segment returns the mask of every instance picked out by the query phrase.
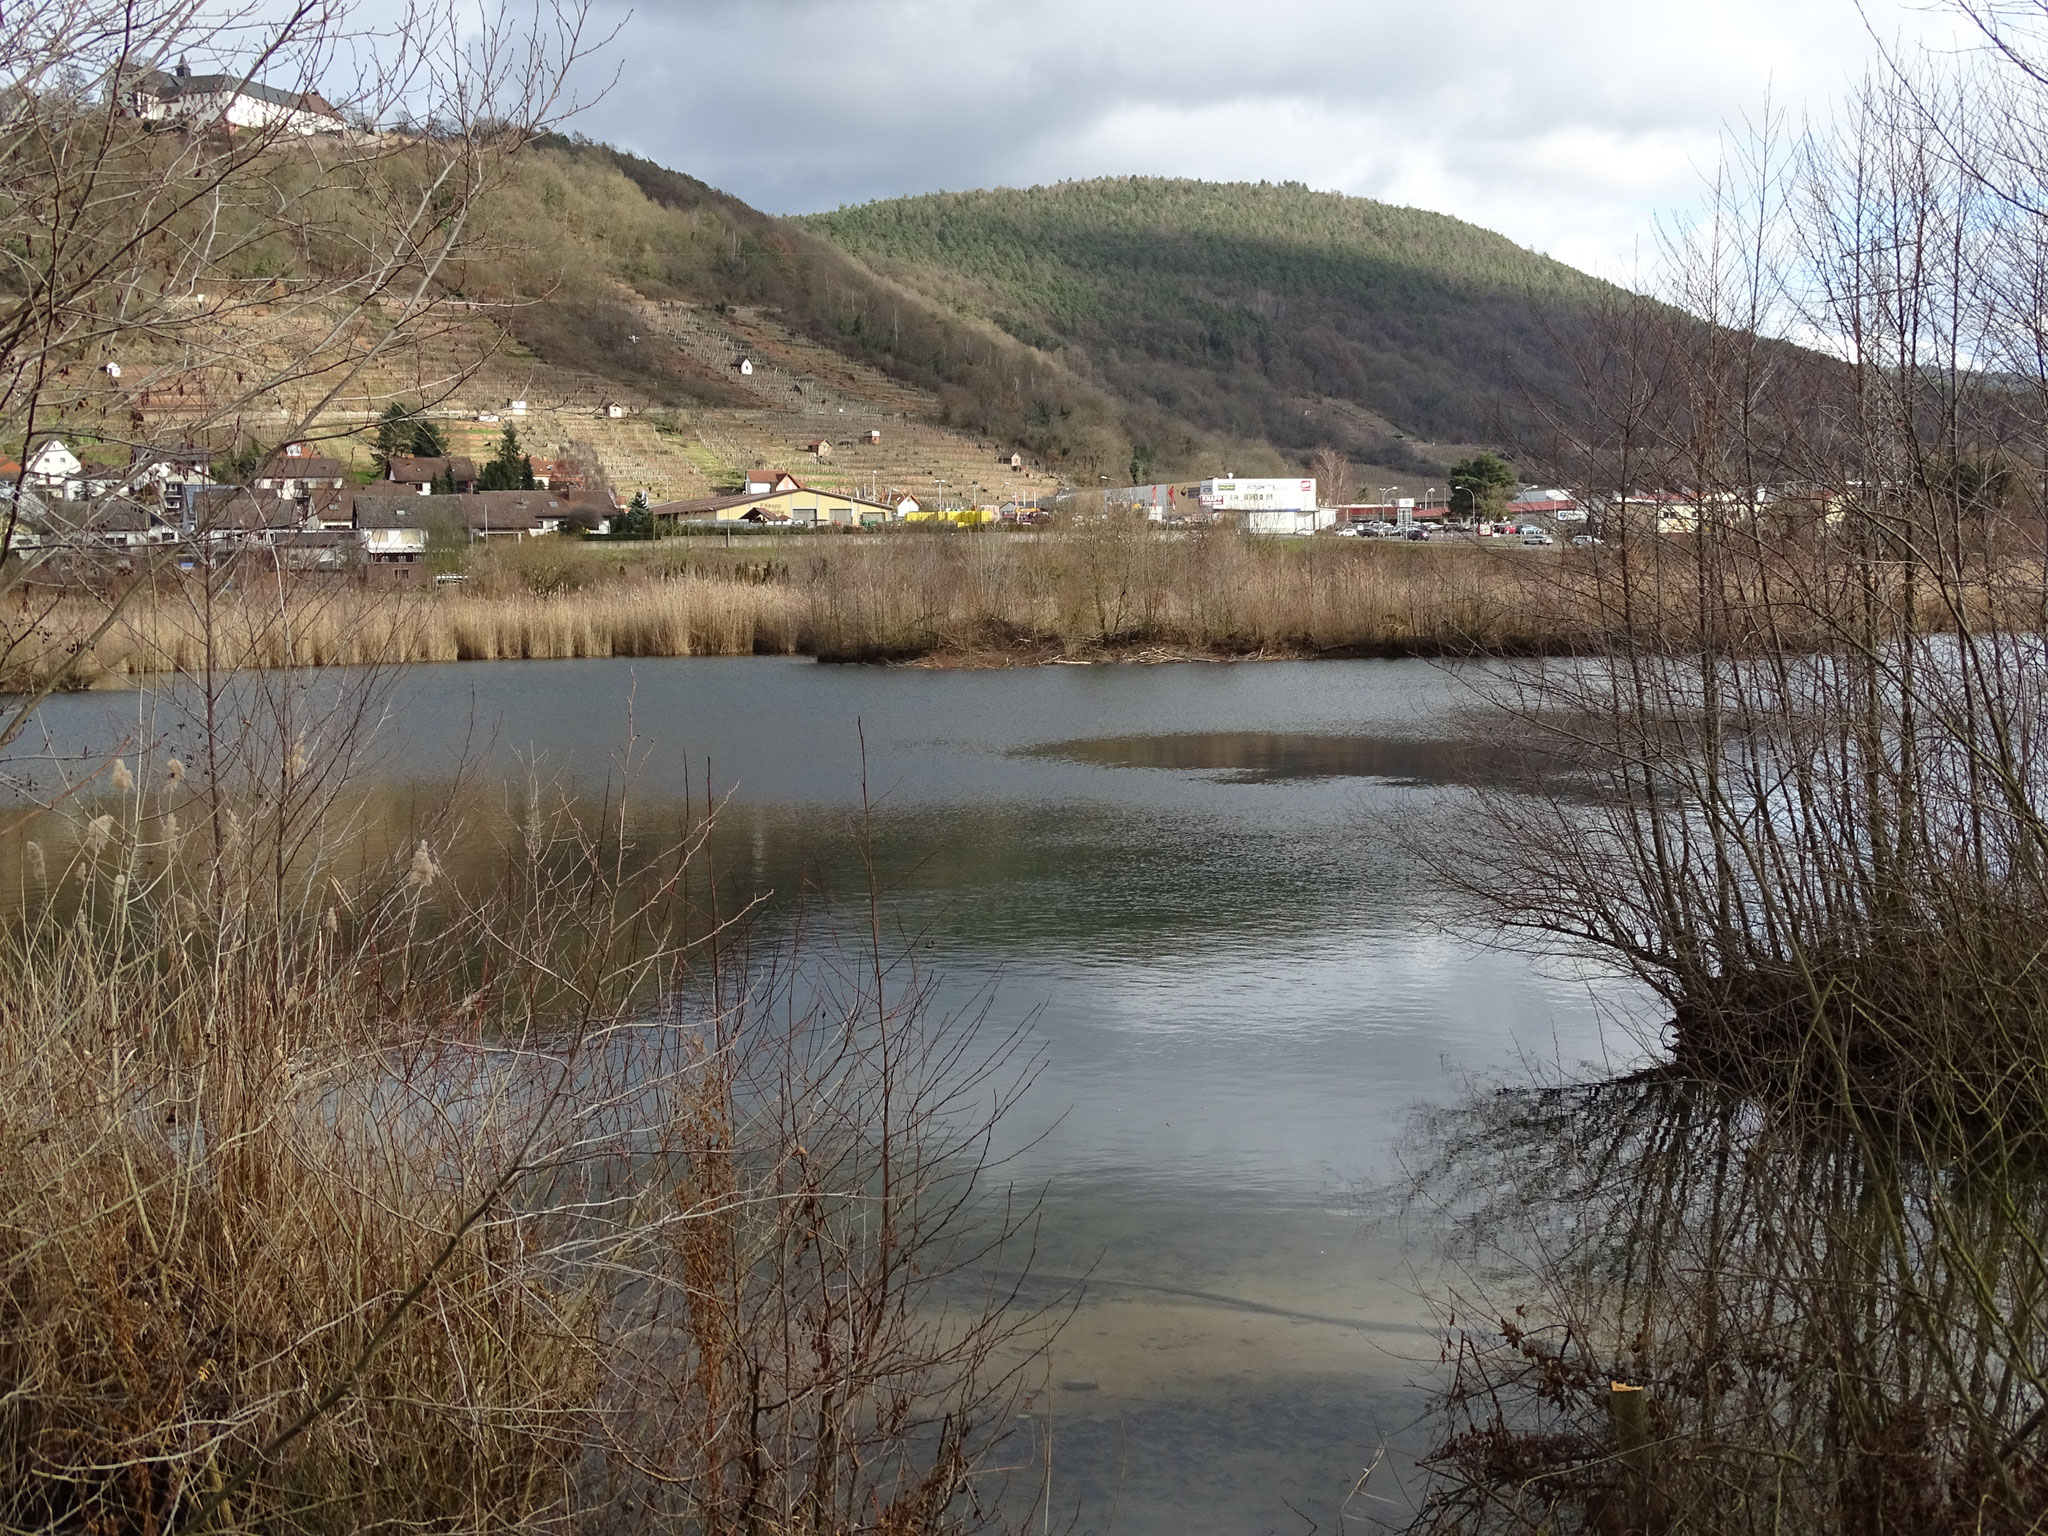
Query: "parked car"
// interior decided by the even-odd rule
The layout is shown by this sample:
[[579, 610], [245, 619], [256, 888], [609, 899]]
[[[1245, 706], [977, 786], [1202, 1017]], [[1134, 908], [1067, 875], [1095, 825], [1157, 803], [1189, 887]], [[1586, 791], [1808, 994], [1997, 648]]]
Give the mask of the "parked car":
[[1414, 526], [1409, 529], [1406, 536], [1409, 541], [1428, 541], [1430, 537], [1430, 532], [1426, 527]]
[[1524, 529], [1520, 535], [1521, 543], [1525, 546], [1531, 547], [1552, 545], [1556, 541], [1547, 533], [1538, 529]]
[[1605, 542], [1600, 537], [1586, 534], [1581, 534], [1573, 538], [1571, 542], [1574, 548], [1585, 548], [1601, 546]]
[[1336, 534], [1340, 537], [1359, 537], [1363, 535], [1360, 526], [1348, 524], [1337, 529]]

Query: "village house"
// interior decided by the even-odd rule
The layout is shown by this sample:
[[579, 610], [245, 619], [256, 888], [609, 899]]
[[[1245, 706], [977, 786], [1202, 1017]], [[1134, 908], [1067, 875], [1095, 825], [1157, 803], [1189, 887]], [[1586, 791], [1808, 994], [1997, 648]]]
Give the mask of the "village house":
[[540, 459], [532, 461], [535, 486], [539, 489], [561, 491], [579, 491], [584, 490], [586, 471], [583, 465], [574, 460], [564, 459]]
[[227, 486], [198, 488], [196, 494], [188, 495], [192, 520], [185, 533], [214, 543], [269, 544], [279, 536], [319, 531], [318, 520], [273, 490]]
[[833, 452], [833, 444], [828, 440], [816, 440], [806, 444], [806, 450], [819, 460], [825, 460], [830, 458]]
[[426, 457], [393, 454], [387, 461], [387, 481], [393, 484], [409, 487], [414, 494], [425, 495], [431, 493], [436, 482], [446, 478], [452, 480], [454, 490], [459, 493], [475, 492], [477, 474], [473, 461], [466, 456]]
[[19, 511], [19, 521], [10, 544], [15, 551], [73, 551], [81, 553], [109, 549], [126, 552], [176, 543], [180, 532], [139, 501], [123, 495], [92, 502], [44, 498], [24, 489], [13, 498]]
[[102, 459], [80, 455], [82, 461], [79, 473], [66, 483], [62, 491], [67, 500], [95, 500], [129, 493], [133, 477], [132, 468], [115, 464]]
[[262, 541], [246, 543], [241, 553], [259, 564], [297, 573], [336, 576], [359, 576], [364, 563], [363, 549], [354, 531], [302, 528], [275, 532]]
[[252, 484], [258, 489], [275, 491], [286, 500], [308, 508], [316, 489], [340, 489], [347, 484], [347, 466], [339, 459], [313, 454], [307, 444], [293, 442], [261, 467]]
[[363, 577], [367, 585], [382, 587], [425, 586], [428, 580], [426, 564], [430, 533], [421, 520], [432, 509], [422, 508], [414, 497], [366, 493], [355, 503], [355, 533], [363, 549]]
[[648, 510], [659, 521], [785, 523], [801, 526], [829, 525], [854, 526], [886, 520], [892, 511], [888, 506], [841, 493], [820, 491], [791, 483], [789, 488], [685, 500], [655, 505]]
[[342, 485], [322, 485], [314, 487], [304, 507], [320, 528], [331, 530], [348, 530], [355, 526], [354, 502], [356, 489], [343, 483]]
[[517, 540], [553, 534], [568, 526], [594, 527], [614, 511], [610, 498], [601, 492], [493, 491], [440, 496], [424, 503], [403, 493], [363, 491], [355, 494], [355, 525], [359, 534], [366, 530], [427, 527], [442, 519], [450, 529], [460, 529], [472, 540]]
[[232, 74], [195, 75], [182, 60], [173, 71], [147, 70], [135, 79], [125, 94], [125, 105], [130, 114], [145, 121], [234, 130], [277, 130], [300, 135], [341, 131], [346, 127], [340, 113], [316, 92], [289, 92]]
[[80, 459], [60, 440], [52, 438], [42, 443], [28, 458], [24, 478], [26, 484], [37, 491], [60, 496], [67, 494], [82, 467]]
[[1024, 463], [1021, 453], [1013, 452], [1006, 457], [998, 460], [1013, 471], [1021, 471]]
[[754, 371], [754, 365], [751, 358], [743, 355], [734, 361], [732, 365], [732, 369], [743, 376], [751, 376]]
[[756, 469], [749, 472], [743, 486], [742, 495], [753, 496], [805, 489], [790, 472], [778, 469], [772, 470]]
[[863, 440], [870, 445], [879, 445], [882, 439], [882, 435], [879, 429], [869, 429], [863, 436]]
[[211, 473], [214, 452], [204, 447], [186, 446], [169, 450], [139, 447], [132, 451], [129, 482], [139, 492], [152, 492], [166, 517], [182, 526], [186, 519], [187, 487], [195, 489], [216, 484]]

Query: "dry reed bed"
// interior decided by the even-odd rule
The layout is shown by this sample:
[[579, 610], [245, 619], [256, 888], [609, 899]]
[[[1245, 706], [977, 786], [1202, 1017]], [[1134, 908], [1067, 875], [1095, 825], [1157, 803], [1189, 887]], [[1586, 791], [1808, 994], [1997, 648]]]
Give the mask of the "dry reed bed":
[[[397, 594], [311, 581], [280, 589], [272, 575], [217, 594], [210, 613], [176, 577], [131, 596], [113, 629], [86, 646], [107, 608], [84, 594], [47, 601], [9, 626], [0, 682], [20, 687], [69, 666], [74, 687], [123, 676], [204, 670], [210, 632], [216, 665], [315, 666], [447, 661], [806, 654], [837, 661], [916, 661], [942, 665], [1022, 664], [1067, 656], [1583, 655], [1641, 644], [1646, 633], [1676, 651], [1696, 644], [1699, 609], [1687, 540], [1665, 540], [1631, 553], [1628, 591], [1618, 588], [1616, 553], [1246, 539], [1223, 532], [1179, 536], [1087, 527], [1033, 538], [919, 532], [866, 539], [751, 540], [730, 550], [704, 539], [628, 547], [550, 541], [475, 553], [461, 588]], [[1796, 578], [1815, 555], [1792, 548], [1777, 557], [1774, 579]], [[1748, 614], [1759, 598], [1739, 585], [1723, 594], [1730, 614]], [[1774, 613], [1777, 640], [1824, 649], [1826, 633], [1788, 635]], [[1944, 623], [1931, 595], [1920, 596], [1930, 626]]]
[[962, 1074], [1005, 1103], [1024, 1064], [1018, 1045], [936, 1017], [922, 992], [859, 984], [893, 962], [777, 946], [815, 981], [786, 1012], [757, 978], [738, 925], [709, 930], [686, 895], [697, 832], [643, 847], [622, 798], [610, 820], [547, 807], [537, 788], [510, 839], [466, 837], [452, 807], [415, 819], [393, 856], [351, 873], [358, 838], [388, 833], [349, 786], [348, 720], [375, 720], [383, 684], [368, 670], [344, 680], [315, 740], [276, 693], [216, 726], [231, 783], [163, 758], [115, 761], [97, 792], [39, 816], [3, 862], [16, 887], [0, 913], [0, 1349], [10, 1399], [0, 1446], [0, 1515], [9, 1531], [765, 1531], [964, 1533], [986, 1523], [978, 1495], [1046, 1318], [936, 1295], [967, 1262], [1000, 1264], [1023, 1219], [978, 1202], [976, 1135], [951, 1108]]
[[[288, 613], [271, 592], [230, 600], [206, 615], [176, 592], [139, 594], [128, 601], [115, 627], [89, 647], [74, 668], [76, 682], [167, 672], [198, 673], [207, 665], [209, 621], [216, 664], [251, 666], [341, 666], [409, 662], [727, 655], [793, 651], [800, 631], [800, 604], [787, 591], [688, 577], [669, 581], [559, 595], [377, 594], [349, 588], [301, 596]], [[15, 680], [28, 681], [67, 661], [105, 614], [102, 603], [75, 597], [41, 615], [36, 631], [17, 644], [9, 671]]]
[[299, 583], [286, 604], [272, 577], [217, 597], [210, 614], [176, 578], [131, 596], [114, 628], [87, 646], [106, 606], [84, 594], [56, 600], [15, 621], [4, 671], [21, 684], [71, 664], [74, 685], [134, 674], [202, 671], [212, 633], [215, 665], [345, 665], [389, 662], [797, 654], [840, 660], [1018, 661], [1153, 649], [1226, 656], [1556, 651], [1583, 648], [1590, 630], [1557, 607], [1532, 604], [1526, 589], [1539, 560], [1514, 551], [1288, 545], [1224, 536], [1091, 535], [1084, 533], [1025, 540], [989, 535], [897, 535], [884, 540], [730, 550], [655, 544], [623, 560], [615, 547], [566, 544], [480, 552], [462, 589], [399, 594]]

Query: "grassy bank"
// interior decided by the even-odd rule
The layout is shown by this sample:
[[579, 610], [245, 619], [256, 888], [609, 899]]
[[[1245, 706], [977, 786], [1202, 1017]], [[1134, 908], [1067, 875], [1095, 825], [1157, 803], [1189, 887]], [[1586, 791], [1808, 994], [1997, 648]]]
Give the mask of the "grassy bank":
[[7, 673], [18, 684], [70, 666], [78, 684], [203, 667], [209, 633], [240, 664], [266, 665], [805, 653], [829, 660], [991, 665], [1129, 656], [1298, 657], [1324, 655], [1558, 652], [1585, 643], [1567, 608], [1528, 601], [1529, 581], [1555, 569], [1559, 556], [1512, 550], [1253, 540], [1221, 533], [1165, 537], [1144, 529], [1107, 527], [1041, 535], [902, 533], [863, 538], [755, 538], [626, 545], [546, 541], [473, 553], [460, 584], [400, 595], [300, 580], [287, 595], [276, 574], [255, 572], [207, 591], [187, 573], [160, 571], [130, 596], [114, 625], [93, 639], [108, 610], [104, 596], [46, 594], [11, 617]]

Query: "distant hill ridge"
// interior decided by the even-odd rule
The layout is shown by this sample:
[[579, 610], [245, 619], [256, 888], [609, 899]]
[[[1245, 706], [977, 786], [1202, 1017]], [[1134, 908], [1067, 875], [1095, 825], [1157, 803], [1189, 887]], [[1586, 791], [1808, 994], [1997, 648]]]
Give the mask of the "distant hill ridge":
[[[443, 274], [450, 296], [496, 305], [520, 346], [493, 367], [547, 366], [566, 390], [690, 408], [701, 414], [662, 444], [645, 434], [619, 472], [674, 483], [729, 477], [736, 455], [786, 457], [841, 409], [904, 414], [958, 442], [944, 453], [911, 452], [898, 432], [869, 473], [986, 488], [998, 455], [1017, 447], [1042, 475], [1084, 485], [1231, 470], [1241, 474], [1294, 473], [1324, 445], [1392, 478], [1433, 479], [1472, 446], [1503, 446], [1504, 419], [1525, 396], [1561, 400], [1576, 381], [1559, 340], [1583, 333], [1585, 313], [1614, 289], [1458, 218], [1285, 184], [1222, 183], [1138, 177], [903, 198], [794, 219], [775, 218], [697, 179], [605, 145], [553, 137], [514, 161], [479, 216], [500, 233]], [[270, 237], [244, 242], [251, 277], [292, 271], [305, 255]], [[735, 375], [739, 350], [769, 347], [767, 375]], [[436, 355], [415, 370], [429, 378], [457, 365]]]
[[[464, 306], [378, 358], [330, 426], [458, 379], [456, 414], [489, 415], [508, 398], [535, 402], [525, 430], [544, 454], [585, 442], [617, 485], [701, 494], [752, 467], [800, 462], [824, 479], [976, 499], [1229, 470], [1245, 475], [1294, 473], [1323, 445], [1420, 487], [1471, 446], [1497, 444], [1502, 408], [1524, 392], [1559, 399], [1573, 380], [1556, 339], [1581, 330], [1585, 307], [1612, 289], [1458, 219], [1290, 186], [1133, 178], [900, 199], [798, 219], [774, 218], [698, 180], [605, 145], [551, 137], [511, 161], [475, 215], [487, 237], [441, 271], [443, 291]], [[251, 204], [226, 214], [222, 279], [256, 284], [325, 271], [326, 245], [300, 246]], [[144, 389], [123, 407], [172, 425], [205, 405], [205, 398]], [[464, 423], [462, 449], [489, 452], [494, 423]], [[102, 401], [98, 416], [63, 424], [88, 435], [112, 406]], [[150, 340], [130, 343], [142, 378]], [[837, 438], [830, 463], [807, 446]]]
[[1204, 431], [1263, 439], [1291, 451], [1329, 441], [1386, 461], [1414, 452], [1404, 438], [1463, 444], [1496, 437], [1504, 390], [1545, 394], [1567, 382], [1559, 341], [1584, 308], [1616, 292], [1598, 279], [1455, 217], [1281, 183], [1214, 183], [1181, 179], [1122, 177], [1013, 190], [940, 193], [882, 201], [794, 219], [883, 275], [963, 315], [982, 318], [1126, 398], [1148, 402]]

